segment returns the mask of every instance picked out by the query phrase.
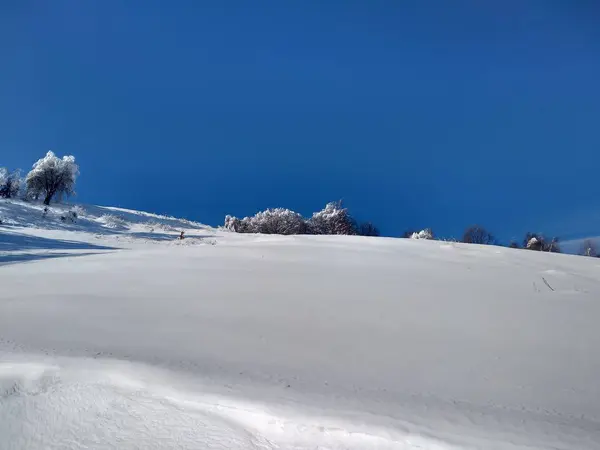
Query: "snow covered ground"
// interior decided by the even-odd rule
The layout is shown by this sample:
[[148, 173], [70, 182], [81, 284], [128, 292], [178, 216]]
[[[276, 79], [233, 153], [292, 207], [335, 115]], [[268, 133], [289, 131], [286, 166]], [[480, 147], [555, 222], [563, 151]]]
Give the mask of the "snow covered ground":
[[[60, 221], [69, 207], [53, 207], [44, 218], [42, 206], [0, 200], [0, 406], [0, 449], [168, 449], [522, 449], [600, 449], [600, 259], [431, 241], [358, 237], [237, 235], [187, 221], [114, 208], [83, 207], [75, 224]], [[175, 239], [182, 230], [187, 234], [183, 242]]]

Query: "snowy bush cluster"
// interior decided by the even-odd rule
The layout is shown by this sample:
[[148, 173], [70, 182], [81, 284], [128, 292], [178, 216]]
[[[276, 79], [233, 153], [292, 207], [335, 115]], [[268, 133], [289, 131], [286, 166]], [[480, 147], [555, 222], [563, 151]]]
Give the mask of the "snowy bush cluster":
[[150, 221], [146, 223], [145, 222], [144, 226], [148, 231], [153, 232], [156, 230], [159, 230], [169, 232], [177, 231], [178, 229], [168, 224], [163, 223], [156, 221]]
[[62, 222], [69, 223], [74, 223], [76, 222], [78, 218], [78, 214], [74, 210], [70, 210], [63, 214], [60, 218]]
[[299, 214], [288, 209], [280, 208], [272, 208], [258, 213], [254, 216], [241, 219], [227, 215], [225, 219], [225, 228], [231, 231], [242, 233], [283, 234], [284, 235], [301, 234], [305, 234], [307, 227], [305, 219]]
[[428, 228], [427, 228], [418, 232], [414, 232], [410, 235], [410, 239], [419, 239], [432, 240], [434, 239], [432, 230]]
[[322, 210], [314, 213], [310, 218], [306, 219], [296, 212], [283, 208], [273, 208], [262, 211], [251, 217], [246, 217], [242, 219], [228, 215], [225, 219], [224, 228], [237, 233], [252, 233], [294, 235], [302, 234], [325, 235], [358, 235], [379, 236], [379, 231], [370, 223], [359, 225], [340, 202], [331, 202]]
[[0, 168], [0, 198], [17, 198], [21, 191], [21, 179], [20, 170], [18, 169], [10, 173], [6, 168]]
[[99, 222], [103, 223], [106, 227], [111, 228], [122, 228], [127, 225], [127, 221], [121, 217], [111, 214], [105, 214], [98, 218]]
[[523, 248], [530, 250], [551, 252], [560, 253], [560, 249], [558, 239], [554, 238], [551, 240], [546, 239], [545, 237], [539, 234], [531, 233], [527, 233], [524, 240], [523, 244]]
[[39, 199], [43, 198], [44, 205], [49, 205], [52, 200], [60, 200], [65, 196], [69, 196], [75, 193], [75, 183], [80, 171], [73, 156], [57, 157], [53, 152], [49, 151], [44, 158], [39, 159], [33, 166], [31, 171], [22, 179], [20, 169], [10, 172], [5, 168], [0, 168], [0, 198], [19, 198], [25, 200]]

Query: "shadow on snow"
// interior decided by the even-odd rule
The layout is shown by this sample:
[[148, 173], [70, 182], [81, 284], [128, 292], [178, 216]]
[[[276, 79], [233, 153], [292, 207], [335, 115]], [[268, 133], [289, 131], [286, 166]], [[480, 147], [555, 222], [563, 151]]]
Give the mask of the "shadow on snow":
[[90, 252], [83, 253], [48, 253], [34, 254], [36, 253], [28, 254], [20, 254], [0, 255], [0, 267], [2, 266], [22, 263], [31, 262], [39, 260], [51, 259], [69, 257], [77, 257], [101, 254], [104, 253]]
[[57, 239], [53, 239], [16, 233], [12, 233], [0, 232], [0, 252], [11, 251], [17, 251], [38, 250], [42, 249], [51, 250], [117, 250], [117, 248], [76, 241], [70, 241]]

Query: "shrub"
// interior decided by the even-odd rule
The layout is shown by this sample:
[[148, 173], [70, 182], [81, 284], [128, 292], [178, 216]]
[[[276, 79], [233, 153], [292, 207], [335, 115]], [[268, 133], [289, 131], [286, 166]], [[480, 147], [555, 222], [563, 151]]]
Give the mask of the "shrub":
[[324, 209], [318, 212], [314, 213], [307, 223], [309, 234], [326, 235], [358, 235], [358, 228], [355, 221], [350, 215], [347, 209], [342, 206], [342, 201], [328, 203]]
[[418, 239], [433, 240], [434, 238], [432, 230], [429, 227], [425, 229], [418, 232], [414, 232], [410, 237], [412, 239]]
[[104, 214], [97, 220], [102, 223], [107, 227], [110, 228], [122, 228], [126, 227], [127, 223], [123, 218], [112, 214]]
[[8, 172], [7, 168], [0, 168], [0, 198], [16, 198], [21, 190], [21, 181], [20, 170], [18, 169], [12, 172]]
[[246, 217], [242, 220], [228, 215], [225, 219], [224, 229], [240, 233], [250, 233], [273, 234], [289, 235], [306, 234], [306, 222], [301, 215], [288, 209], [280, 208], [272, 208], [258, 213], [252, 217]]

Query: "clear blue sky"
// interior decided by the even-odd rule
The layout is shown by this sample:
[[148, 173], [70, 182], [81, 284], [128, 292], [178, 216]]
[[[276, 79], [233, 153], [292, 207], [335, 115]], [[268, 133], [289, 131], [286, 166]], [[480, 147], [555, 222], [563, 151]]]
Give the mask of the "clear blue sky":
[[27, 168], [48, 150], [76, 156], [81, 168], [77, 201], [129, 207], [189, 217], [211, 224], [220, 224], [227, 213], [242, 217], [268, 207], [284, 206], [308, 215], [328, 201], [343, 198], [357, 217], [374, 221], [386, 235], [400, 235], [406, 228], [431, 226], [437, 234], [458, 236], [469, 223], [481, 223], [505, 241], [531, 230], [566, 236], [600, 233], [600, 4], [596, 1], [376, 1], [154, 1], [23, 1], [0, 2], [0, 166]]

